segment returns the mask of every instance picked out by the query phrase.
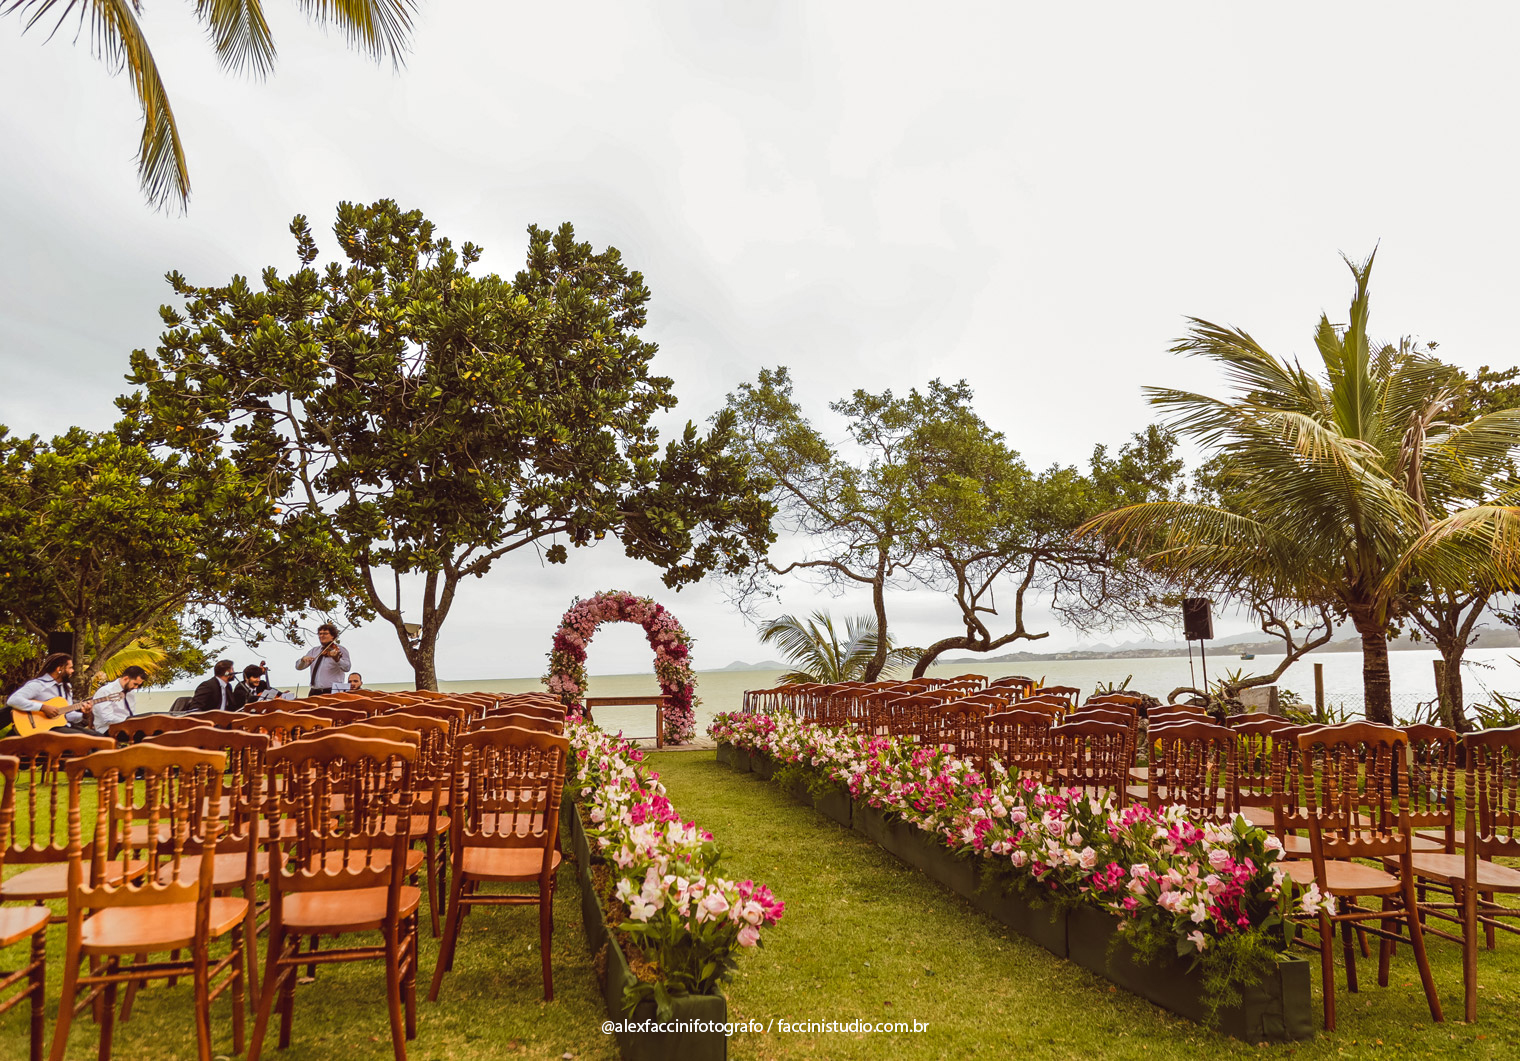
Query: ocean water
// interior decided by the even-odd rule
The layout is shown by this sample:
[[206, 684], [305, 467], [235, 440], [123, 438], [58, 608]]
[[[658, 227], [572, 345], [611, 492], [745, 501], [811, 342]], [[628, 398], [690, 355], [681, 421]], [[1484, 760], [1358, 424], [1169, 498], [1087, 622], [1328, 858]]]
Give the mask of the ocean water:
[[[1169, 657], [1051, 661], [1016, 664], [954, 664], [931, 667], [929, 675], [946, 677], [971, 672], [993, 678], [1016, 674], [1042, 679], [1048, 684], [1074, 685], [1089, 693], [1096, 684], [1129, 680], [1128, 688], [1165, 698], [1174, 687], [1198, 685], [1203, 676], [1196, 655], [1191, 678], [1188, 657]], [[1360, 653], [1318, 653], [1291, 666], [1277, 684], [1312, 702], [1314, 689], [1313, 664], [1323, 663], [1327, 702], [1345, 702], [1359, 711], [1363, 691]], [[698, 672], [698, 730], [701, 734], [715, 712], [739, 709], [744, 691], [774, 687], [783, 672], [776, 670]], [[1487, 701], [1489, 690], [1520, 694], [1520, 649], [1469, 649], [1464, 675], [1466, 701]], [[1417, 701], [1434, 698], [1434, 651], [1408, 650], [1389, 654], [1396, 711], [1402, 714]], [[591, 676], [589, 696], [634, 696], [658, 694], [658, 684], [651, 673]], [[653, 707], [601, 708], [597, 717], [602, 726], [640, 737], [654, 734]], [[1262, 655], [1248, 662], [1223, 651], [1208, 655], [1208, 677], [1213, 681], [1237, 669], [1249, 674], [1271, 673], [1283, 657]], [[543, 691], [539, 677], [441, 682], [441, 690], [506, 692]], [[165, 710], [185, 689], [147, 692], [139, 700], [145, 710]], [[401, 691], [412, 686], [404, 683], [376, 686], [383, 691]]]

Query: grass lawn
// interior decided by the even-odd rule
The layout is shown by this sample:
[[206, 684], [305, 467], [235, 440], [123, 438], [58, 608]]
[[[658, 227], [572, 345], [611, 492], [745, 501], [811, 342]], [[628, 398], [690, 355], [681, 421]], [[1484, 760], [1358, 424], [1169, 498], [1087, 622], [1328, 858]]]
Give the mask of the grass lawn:
[[[1501, 936], [1499, 950], [1479, 956], [1484, 993], [1478, 1025], [1430, 1023], [1407, 948], [1394, 960], [1392, 987], [1340, 995], [1340, 1031], [1305, 1045], [1257, 1047], [1227, 1039], [1176, 1018], [1023, 940], [852, 831], [844, 830], [764, 781], [717, 764], [711, 751], [651, 755], [681, 813], [712, 831], [726, 852], [725, 874], [765, 882], [788, 904], [785, 918], [765, 935], [765, 948], [745, 954], [728, 992], [731, 1021], [917, 1021], [929, 1027], [918, 1034], [745, 1033], [731, 1041], [734, 1058], [1155, 1058], [1272, 1056], [1509, 1057], [1520, 1054], [1520, 941]], [[436, 1005], [424, 1000], [437, 949], [424, 920], [419, 987], [419, 1027], [408, 1056], [423, 1061], [463, 1058], [615, 1058], [615, 1043], [598, 1030], [605, 1017], [581, 930], [575, 874], [569, 866], [559, 874], [553, 959], [556, 1000], [542, 1003], [534, 909], [479, 909], [467, 919], [455, 966]], [[306, 1061], [387, 1059], [392, 1056], [378, 965], [322, 967], [317, 982], [297, 988], [292, 1048], [282, 1053], [267, 1045], [264, 1057]], [[139, 994], [132, 1020], [118, 1027], [113, 1054], [124, 1061], [171, 1061], [195, 1057], [189, 984], [156, 985]], [[1461, 1012], [1460, 954], [1454, 945], [1432, 940], [1432, 956], [1447, 1012]], [[0, 1017], [0, 1061], [27, 1057], [24, 1009]], [[49, 1034], [62, 966], [62, 926], [52, 928], [49, 943]], [[75, 1021], [68, 1058], [94, 1056], [96, 1028], [86, 1016]], [[214, 1049], [230, 1055], [230, 1002], [213, 1006]], [[1364, 983], [1375, 984], [1375, 959], [1361, 964]], [[4, 955], [13, 968], [20, 947]]]
[[[917, 1021], [929, 1027], [919, 1034], [742, 1034], [730, 1044], [734, 1058], [1137, 1058], [1270, 1056], [1511, 1057], [1520, 1055], [1520, 941], [1501, 934], [1497, 951], [1480, 953], [1480, 983], [1484, 986], [1477, 1025], [1431, 1023], [1408, 947], [1395, 956], [1389, 988], [1376, 988], [1376, 957], [1358, 963], [1364, 990], [1356, 995], [1338, 992], [1339, 1029], [1310, 1043], [1255, 1047], [1215, 1034], [1165, 1012], [1026, 941], [855, 833], [842, 828], [751, 774], [737, 774], [705, 753], [657, 753], [649, 757], [683, 815], [711, 831], [725, 851], [725, 875], [764, 881], [788, 905], [783, 921], [765, 933], [765, 948], [745, 956], [729, 989], [730, 1020], [850, 1021]], [[1446, 1013], [1461, 1016], [1462, 996], [1459, 947], [1431, 939], [1432, 962]]]

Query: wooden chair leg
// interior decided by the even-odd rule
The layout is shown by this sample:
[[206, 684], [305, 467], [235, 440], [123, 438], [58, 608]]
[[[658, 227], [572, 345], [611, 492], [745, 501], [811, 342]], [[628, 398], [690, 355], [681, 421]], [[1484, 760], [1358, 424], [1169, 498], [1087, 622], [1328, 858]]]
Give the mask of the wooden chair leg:
[[199, 1061], [212, 1061], [210, 1019], [209, 978], [208, 954], [206, 947], [196, 947], [193, 962], [193, 973], [194, 1011]]
[[[1320, 917], [1320, 932], [1324, 1026], [1327, 1031], [1335, 1031], [1335, 1003], [1334, 998], [1335, 980], [1333, 950], [1335, 937], [1333, 925], [1328, 916], [1322, 913]], [[249, 1061], [258, 1061], [255, 1057]]]
[[[98, 1061], [110, 1061], [112, 1048], [117, 1007], [118, 984], [114, 980], [104, 985], [102, 1015], [99, 1027]], [[112, 957], [105, 962], [105, 973], [110, 974], [118, 972], [120, 968], [119, 958]]]
[[444, 931], [428, 995], [429, 1002], [437, 1001], [444, 973], [451, 968], [454, 952], [460, 927], [462, 897], [463, 875], [457, 873], [451, 887], [451, 894]]
[[290, 950], [288, 975], [281, 980], [280, 1007], [280, 1028], [278, 1042], [279, 1049], [284, 1050], [289, 1046], [293, 1021], [293, 1010], [295, 990], [299, 977], [300, 939], [294, 936]]
[[75, 1004], [80, 964], [82, 960], [76, 950], [67, 956], [63, 981], [60, 989], [59, 1006], [50, 1053], [50, 1061], [63, 1061]]
[[258, 909], [256, 889], [251, 887], [244, 889], [244, 896], [249, 904], [244, 925], [243, 944], [245, 948], [246, 974], [246, 987], [250, 1007], [255, 1006], [260, 998], [259, 978], [257, 968]]
[[265, 971], [254, 1024], [252, 1039], [248, 1055], [248, 1061], [259, 1061], [262, 1045], [273, 1010], [275, 999], [280, 987], [278, 960], [283, 946], [282, 936], [271, 927], [268, 945]]
[[1341, 922], [1344, 961], [1346, 969], [1347, 990], [1352, 993], [1357, 993], [1359, 989], [1357, 976], [1355, 947], [1353, 943], [1354, 927], [1352, 923], [1348, 921]]
[[246, 920], [233, 930], [232, 945], [236, 949], [229, 966], [232, 977], [231, 989], [233, 1013], [233, 1053], [240, 1056], [243, 1052], [245, 1031], [244, 1022], [246, 1008], [244, 967], [245, 961], [244, 949], [248, 946], [248, 924]]
[[552, 953], [552, 898], [547, 887], [540, 885], [539, 912], [542, 974], [544, 991], [544, 1001], [549, 1002], [553, 1001], [553, 984], [551, 963]]
[[1478, 897], [1475, 890], [1464, 887], [1461, 893], [1463, 925], [1462, 934], [1464, 995], [1464, 1019], [1471, 1024], [1476, 1019], [1478, 927]]
[[386, 990], [395, 1061], [406, 1061], [405, 1034], [405, 1024], [401, 993], [400, 949], [397, 941], [402, 926], [391, 924], [384, 927], [386, 962]]
[[440, 920], [438, 912], [439, 880], [436, 840], [432, 835], [425, 840], [425, 855], [427, 892], [432, 934], [435, 939], [440, 937]]
[[[1484, 928], [1486, 937], [1486, 949], [1491, 950], [1495, 950], [1496, 940], [1496, 932], [1494, 924], [1485, 924]], [[1482, 900], [1490, 906], [1494, 905], [1494, 892], [1481, 893]]]
[[30, 953], [32, 969], [29, 979], [30, 1008], [29, 1061], [42, 1061], [45, 1029], [46, 941], [46, 925], [32, 936]]
[[1418, 917], [1412, 881], [1405, 879], [1404, 887], [1405, 916], [1409, 926], [1411, 946], [1414, 952], [1432, 1019], [1438, 1023], [1443, 1022], [1442, 1008], [1430, 968], [1425, 946], [1423, 928]]
[[406, 955], [403, 964], [404, 971], [402, 984], [406, 1023], [406, 1039], [411, 1040], [416, 1038], [416, 978], [420, 948], [420, 916], [415, 914], [408, 921]]

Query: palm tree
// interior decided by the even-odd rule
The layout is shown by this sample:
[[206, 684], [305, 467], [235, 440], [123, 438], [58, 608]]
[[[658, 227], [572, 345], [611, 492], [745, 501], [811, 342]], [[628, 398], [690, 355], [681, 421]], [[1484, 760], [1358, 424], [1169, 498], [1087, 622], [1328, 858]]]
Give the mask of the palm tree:
[[[844, 639], [840, 638], [832, 616], [823, 612], [815, 612], [809, 619], [803, 620], [791, 615], [784, 615], [766, 624], [761, 631], [761, 643], [776, 644], [789, 664], [797, 668], [781, 677], [781, 684], [835, 683], [860, 679], [877, 654], [879, 640], [875, 618], [871, 616], [847, 617]], [[893, 648], [889, 637], [886, 647], [886, 666], [912, 666], [921, 650], [912, 648]]]
[[1520, 574], [1520, 549], [1513, 544], [1517, 520], [1508, 498], [1475, 509], [1462, 507], [1483, 496], [1483, 478], [1520, 445], [1520, 409], [1498, 410], [1457, 426], [1442, 421], [1461, 393], [1461, 375], [1407, 339], [1396, 345], [1377, 345], [1368, 338], [1368, 285], [1373, 257], [1359, 266], [1348, 261], [1356, 282], [1347, 325], [1335, 326], [1322, 314], [1315, 336], [1324, 376], [1268, 354], [1249, 334], [1192, 317], [1189, 333], [1173, 350], [1218, 362], [1235, 393], [1227, 400], [1181, 390], [1146, 388], [1152, 403], [1168, 411], [1169, 426], [1220, 452], [1228, 478], [1229, 506], [1173, 501], [1136, 505], [1103, 514], [1079, 529], [1141, 552], [1148, 567], [1189, 587], [1210, 586], [1230, 595], [1326, 606], [1350, 620], [1362, 638], [1366, 713], [1372, 721], [1393, 722], [1387, 648], [1389, 624], [1407, 612], [1414, 595], [1470, 585], [1477, 576], [1510, 587]]
[[[115, 71], [127, 70], [144, 116], [138, 160], [138, 171], [144, 194], [155, 208], [175, 200], [182, 209], [188, 204], [190, 182], [184, 151], [168, 95], [138, 18], [142, 11], [142, 0], [0, 0], [0, 14], [20, 13], [27, 31], [57, 12], [49, 38], [77, 11], [79, 33], [87, 31], [93, 51]], [[388, 58], [398, 67], [411, 30], [415, 0], [296, 0], [300, 8], [314, 21], [338, 26], [351, 44], [377, 59]], [[262, 11], [262, 0], [196, 0], [196, 15], [206, 27], [219, 61], [229, 70], [265, 76], [272, 68], [277, 52]]]

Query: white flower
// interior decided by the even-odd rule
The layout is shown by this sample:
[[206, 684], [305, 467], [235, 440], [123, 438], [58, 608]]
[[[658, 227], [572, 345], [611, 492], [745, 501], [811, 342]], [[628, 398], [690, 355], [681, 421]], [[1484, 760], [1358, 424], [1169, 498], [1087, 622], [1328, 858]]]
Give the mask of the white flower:
[[1207, 947], [1208, 943], [1207, 937], [1200, 931], [1196, 930], [1188, 934], [1187, 939], [1192, 942], [1198, 951], [1201, 952]]

